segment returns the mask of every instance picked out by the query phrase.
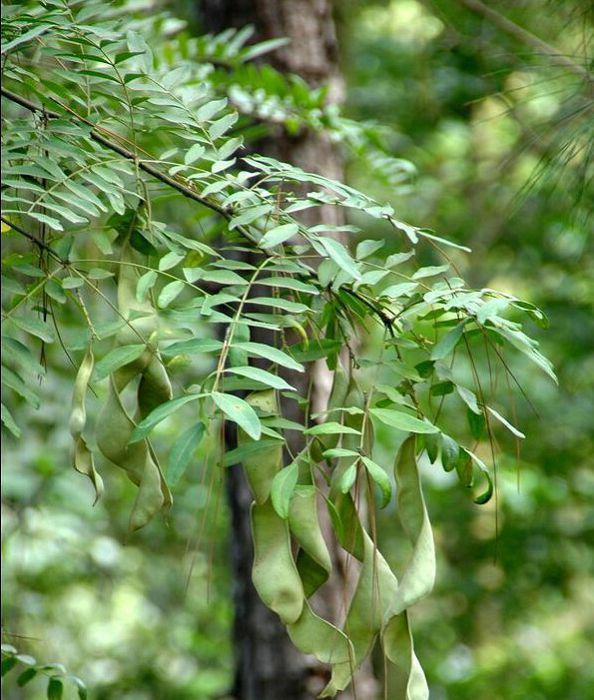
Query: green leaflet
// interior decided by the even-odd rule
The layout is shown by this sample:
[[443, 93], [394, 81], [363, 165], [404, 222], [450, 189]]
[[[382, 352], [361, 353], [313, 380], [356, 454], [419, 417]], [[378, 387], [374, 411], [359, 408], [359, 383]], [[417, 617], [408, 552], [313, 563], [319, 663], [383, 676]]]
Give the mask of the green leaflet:
[[448, 472], [454, 469], [459, 459], [460, 449], [458, 443], [449, 436], [445, 434], [441, 434], [441, 458], [443, 469]]
[[101, 380], [116, 370], [136, 360], [147, 350], [147, 346], [141, 342], [136, 344], [128, 345], [117, 347], [108, 352], [95, 366], [95, 375], [97, 380]]
[[262, 357], [282, 366], [296, 371], [303, 372], [304, 370], [303, 366], [286, 353], [274, 347], [266, 345], [262, 343], [252, 342], [243, 342], [233, 343], [232, 347], [246, 351], [249, 355], [254, 356]]
[[513, 435], [519, 438], [523, 439], [527, 436], [514, 426], [508, 421], [499, 413], [494, 409], [488, 406], [486, 408], [488, 412], [510, 431]]
[[371, 408], [370, 413], [388, 426], [394, 427], [406, 432], [419, 433], [432, 433], [439, 432], [439, 429], [427, 421], [419, 419], [401, 411], [391, 409]]
[[246, 459], [268, 450], [272, 447], [277, 446], [279, 440], [273, 439], [261, 439], [257, 441], [249, 440], [245, 441], [241, 440], [241, 444], [236, 448], [225, 453], [223, 459], [223, 467], [229, 467], [242, 462]]
[[357, 280], [361, 280], [361, 274], [357, 265], [343, 245], [337, 240], [330, 238], [319, 238], [318, 241], [325, 250], [328, 256], [342, 269], [352, 278]]
[[464, 328], [468, 320], [464, 320], [447, 333], [436, 343], [431, 352], [431, 359], [434, 360], [442, 359], [452, 352], [461, 338], [464, 332]]
[[2, 403], [1, 406], [1, 419], [2, 423], [9, 431], [14, 437], [19, 438], [21, 434], [21, 430], [20, 430], [8, 408]]
[[270, 491], [271, 499], [274, 509], [281, 518], [285, 519], [289, 517], [289, 510], [291, 499], [295, 490], [299, 473], [299, 463], [295, 461], [285, 468], [280, 470], [274, 477], [272, 482]]
[[167, 474], [167, 482], [171, 487], [175, 486], [185, 471], [187, 466], [204, 435], [205, 431], [205, 427], [203, 423], [199, 422], [185, 430], [175, 442], [170, 453]]
[[232, 395], [213, 391], [210, 395], [217, 406], [225, 415], [229, 419], [238, 424], [252, 439], [256, 440], [260, 439], [262, 427], [258, 416], [250, 404], [240, 398]]
[[266, 232], [258, 243], [259, 247], [266, 249], [276, 246], [286, 241], [297, 234], [299, 229], [297, 223], [289, 223], [271, 229]]
[[201, 397], [199, 394], [188, 394], [162, 403], [151, 412], [135, 427], [130, 439], [131, 443], [137, 442], [146, 438], [155, 426], [171, 415], [184, 405]]
[[379, 486], [382, 496], [382, 500], [380, 504], [380, 508], [383, 508], [391, 501], [392, 487], [390, 480], [383, 468], [368, 457], [362, 456], [362, 460], [369, 474], [375, 483]]
[[348, 434], [352, 434], [361, 435], [360, 431], [345, 425], [331, 421], [319, 424], [305, 430], [305, 434], [314, 435], [325, 435]]
[[286, 382], [283, 378], [262, 369], [250, 366], [241, 366], [229, 368], [229, 372], [250, 378], [260, 383], [275, 389], [284, 390], [290, 390], [295, 391], [295, 388]]
[[183, 354], [197, 354], [218, 351], [223, 347], [223, 343], [217, 339], [203, 338], [195, 338], [185, 341], [175, 342], [162, 350], [162, 354], [168, 357]]

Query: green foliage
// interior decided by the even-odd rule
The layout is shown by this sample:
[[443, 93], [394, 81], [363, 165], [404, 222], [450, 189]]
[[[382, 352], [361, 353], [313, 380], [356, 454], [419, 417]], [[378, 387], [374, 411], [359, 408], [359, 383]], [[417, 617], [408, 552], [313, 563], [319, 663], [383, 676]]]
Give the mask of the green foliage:
[[82, 700], [87, 700], [87, 688], [81, 679], [68, 673], [65, 667], [61, 664], [56, 663], [40, 664], [30, 655], [19, 653], [15, 647], [9, 644], [2, 644], [2, 677], [13, 671], [18, 673], [16, 683], [19, 688], [27, 687], [30, 682], [39, 677], [47, 677], [46, 697], [50, 700], [62, 700], [65, 685], [76, 688], [78, 697]]
[[[474, 365], [477, 352], [498, 359], [508, 377], [503, 349], [510, 346], [554, 380], [553, 367], [522, 328], [519, 318], [544, 319], [537, 308], [506, 292], [470, 288], [455, 271], [461, 246], [398, 219], [393, 208], [350, 186], [258, 154], [241, 155], [255, 118], [272, 115], [287, 128], [327, 128], [347, 145], [367, 149], [367, 131], [323, 108], [324, 92], [306, 94], [300, 81], [245, 64], [274, 45], [245, 46], [247, 31], [150, 46], [145, 39], [163, 19], [129, 21], [118, 5], [56, 1], [7, 8], [3, 29], [5, 119], [3, 177], [6, 296], [2, 306], [8, 354], [3, 382], [15, 394], [36, 406], [37, 349], [51, 372], [57, 354], [45, 346], [57, 343], [77, 368], [69, 429], [75, 441], [74, 467], [92, 480], [98, 499], [104, 491], [93, 457], [100, 454], [121, 469], [138, 489], [128, 529], [139, 530], [172, 504], [171, 492], [204, 439], [215, 444], [223, 420], [235, 422], [239, 431], [238, 449], [222, 457], [224, 466], [242, 462], [253, 493], [254, 583], [263, 601], [280, 616], [296, 646], [332, 666], [332, 678], [322, 695], [330, 697], [346, 687], [379, 638], [387, 661], [404, 672], [409, 700], [427, 698], [428, 688], [412, 644], [407, 609], [432, 589], [435, 567], [433, 540], [417, 467], [425, 453], [471, 489], [476, 471], [488, 482], [474, 502], [487, 503], [494, 490], [489, 470], [474, 449], [463, 446], [464, 428], [453, 438], [440, 410], [446, 401], [469, 415], [470, 429], [494, 431], [493, 418], [518, 438], [524, 434], [489, 403]], [[392, 431], [394, 453], [403, 441], [395, 467], [399, 518], [414, 550], [400, 577], [379, 551], [374, 531], [358, 510], [364, 492], [373, 524], [376, 510], [390, 505], [393, 485], [375, 452], [374, 429]], [[326, 502], [339, 545], [362, 565], [343, 630], [314, 614], [308, 600], [329, 578], [332, 567], [317, 509]], [[321, 359], [335, 381], [328, 406], [312, 416], [310, 392], [301, 395], [283, 375], [286, 369], [298, 373]], [[282, 448], [289, 426], [281, 412], [278, 394], [306, 408], [305, 447], [284, 466]], [[154, 440], [163, 423], [184, 408], [184, 431], [171, 450], [168, 470], [162, 469]], [[298, 213], [324, 206], [344, 208], [354, 223], [334, 231], [323, 225], [305, 226]], [[367, 225], [379, 225], [395, 251], [388, 255], [371, 239], [360, 242], [354, 253], [333, 234], [362, 237]], [[360, 328], [381, 334], [378, 347], [369, 352], [352, 342]], [[93, 390], [103, 407], [87, 427], [86, 398]], [[22, 430], [4, 405], [2, 422], [16, 437]], [[394, 185], [400, 165], [381, 160]], [[263, 329], [275, 339], [269, 345], [256, 340]], [[73, 344], [64, 340], [70, 322], [75, 328]], [[472, 365], [470, 389], [465, 363]], [[428, 249], [436, 259], [423, 263]]]

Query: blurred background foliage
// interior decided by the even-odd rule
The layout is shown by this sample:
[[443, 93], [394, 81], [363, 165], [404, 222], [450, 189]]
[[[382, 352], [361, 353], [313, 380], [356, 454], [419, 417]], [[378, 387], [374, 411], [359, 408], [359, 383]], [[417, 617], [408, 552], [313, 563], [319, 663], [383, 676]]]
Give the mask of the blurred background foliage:
[[[487, 506], [475, 506], [455, 479], [425, 464], [427, 495], [439, 556], [438, 582], [434, 594], [415, 609], [416, 644], [430, 683], [432, 700], [586, 700], [594, 697], [594, 507], [594, 300], [592, 84], [492, 23], [464, 0], [394, 0], [387, 2], [348, 0], [336, 4], [348, 117], [378, 124], [368, 132], [390, 155], [403, 160], [402, 169], [380, 178], [378, 161], [370, 175], [369, 151], [348, 151], [348, 181], [395, 206], [399, 218], [430, 228], [474, 250], [453, 260], [471, 284], [509, 291], [540, 306], [551, 320], [551, 330], [530, 329], [558, 369], [559, 389], [516, 356], [507, 358], [531, 402], [520, 398], [509, 408], [527, 437], [520, 449], [511, 441], [497, 445], [498, 499]], [[231, 683], [231, 583], [227, 567], [228, 519], [217, 470], [205, 469], [206, 457], [189, 470], [174, 492], [176, 503], [168, 522], [157, 522], [129, 538], [126, 520], [134, 496], [132, 487], [107, 472], [106, 497], [92, 509], [91, 487], [70, 469], [70, 438], [66, 430], [72, 374], [66, 362], [44, 381], [42, 410], [32, 411], [25, 403], [14, 408], [27, 432], [20, 441], [3, 440], [3, 639], [45, 661], [59, 661], [86, 681], [95, 700], [201, 699], [223, 698]], [[496, 10], [568, 56], [581, 70], [592, 71], [592, 8], [578, 0], [504, 0]], [[196, 32], [196, 3], [180, 0], [168, 3], [131, 3], [131, 13], [168, 11]], [[385, 551], [406, 558], [389, 509], [380, 526]], [[197, 227], [190, 210], [175, 210], [163, 199], [159, 219], [175, 215], [181, 226]], [[6, 699], [41, 696], [42, 688], [31, 683], [26, 692], [6, 683]], [[179, 22], [163, 18], [151, 42], [179, 30]], [[389, 434], [376, 436], [388, 464], [393, 456]], [[504, 377], [492, 377], [493, 388], [504, 398], [507, 392]], [[173, 424], [158, 437], [165, 447], [178, 431]], [[451, 414], [452, 425], [466, 420], [462, 410]], [[367, 229], [366, 237], [384, 233]], [[373, 347], [373, 333], [364, 340]]]

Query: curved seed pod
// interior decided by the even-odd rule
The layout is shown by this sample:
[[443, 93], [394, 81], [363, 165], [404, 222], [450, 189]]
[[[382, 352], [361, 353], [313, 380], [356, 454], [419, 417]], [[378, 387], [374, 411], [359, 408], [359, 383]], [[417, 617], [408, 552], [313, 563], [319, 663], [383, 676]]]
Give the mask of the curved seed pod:
[[[129, 320], [116, 336], [116, 346], [138, 344], [139, 340], [146, 344], [146, 349], [138, 358], [119, 368], [110, 375], [108, 396], [98, 420], [96, 438], [99, 449], [106, 458], [124, 470], [131, 481], [139, 488], [130, 518], [130, 527], [133, 531], [143, 526], [160, 510], [168, 508], [172, 501], [171, 493], [165, 481], [156, 456], [148, 440], [129, 443], [135, 424], [122, 403], [121, 394], [132, 381], [138, 378], [136, 418], [142, 419], [160, 405], [171, 398], [171, 387], [168, 375], [157, 353], [158, 317], [149, 299], [137, 297], [136, 292], [139, 276], [134, 265], [134, 256], [127, 243], [122, 249], [120, 269], [118, 279], [118, 308], [121, 316]], [[87, 466], [88, 456], [82, 447], [78, 450], [80, 463]], [[72, 422], [80, 422], [80, 415], [75, 415]]]
[[159, 357], [152, 354], [152, 358], [142, 374], [138, 389], [138, 404], [139, 414], [141, 418], [145, 417], [157, 407], [172, 398], [172, 389], [169, 377]]
[[289, 526], [291, 533], [307, 554], [329, 574], [332, 568], [331, 558], [319, 524], [317, 505], [317, 488], [312, 485], [296, 485], [289, 507]]
[[429, 700], [429, 690], [423, 670], [414, 650], [414, 645], [407, 613], [404, 612], [391, 618], [382, 635], [382, 641], [384, 652], [401, 676], [406, 679], [406, 687], [404, 700]]
[[425, 596], [429, 594], [433, 587], [436, 573], [435, 551], [432, 530], [423, 496], [416, 458], [415, 436], [405, 439], [395, 463], [395, 473], [397, 488], [397, 501], [399, 518], [404, 529], [413, 546], [412, 554], [401, 579], [397, 594], [391, 604], [390, 615], [397, 615]]
[[328, 579], [328, 571], [309, 555], [304, 549], [300, 549], [297, 555], [296, 564], [303, 586], [305, 597], [310, 598]]
[[130, 527], [133, 531], [143, 526], [165, 505], [171, 503], [171, 496], [146, 440], [128, 444], [135, 425], [123, 406], [112, 374], [110, 378], [110, 387], [107, 401], [99, 417], [97, 431], [97, 444], [104, 456], [121, 468], [125, 470], [131, 481], [140, 487], [130, 518]]
[[285, 520], [278, 516], [270, 501], [260, 505], [252, 504], [251, 514], [254, 545], [254, 559], [252, 573], [252, 579], [257, 592], [265, 605], [278, 614], [285, 624], [295, 623], [300, 617], [304, 603], [304, 593], [302, 584], [292, 556], [288, 525]]
[[165, 513], [169, 510], [173, 502], [173, 498], [156, 454], [150, 442], [146, 440], [149, 450], [149, 454], [158, 471], [160, 480], [160, 486], [163, 497], [162, 511]]
[[74, 438], [78, 438], [81, 434], [86, 424], [86, 415], [85, 400], [89, 382], [94, 366], [94, 357], [91, 349], [88, 349], [78, 370], [74, 385], [71, 414], [69, 424], [69, 429], [71, 434]]
[[165, 499], [162, 489], [162, 477], [159, 469], [153, 460], [151, 455], [147, 453], [145, 459], [145, 465], [137, 496], [130, 516], [129, 525], [130, 530], [134, 531], [141, 528], [149, 522], [164, 505]]
[[431, 527], [424, 501], [416, 458], [416, 441], [414, 435], [406, 439], [401, 448], [395, 463], [395, 475], [398, 489], [397, 496], [399, 517], [402, 525], [413, 546], [412, 555], [390, 606], [382, 636], [382, 642], [385, 655], [406, 680], [406, 689], [405, 700], [428, 700], [429, 692], [426, 680], [421, 666], [415, 654], [412, 637], [406, 612], [407, 608], [430, 592], [434, 584], [436, 567], [434, 545]]
[[287, 626], [289, 636], [295, 646], [304, 653], [312, 654], [321, 662], [330, 664], [347, 663], [354, 658], [354, 651], [348, 637], [339, 629], [313, 612], [306, 600], [301, 615], [295, 623]]
[[339, 493], [334, 502], [342, 527], [339, 532], [335, 527], [335, 533], [341, 546], [348, 552], [360, 561], [362, 561], [364, 556], [364, 534], [355, 505], [350, 494], [345, 494]]
[[102, 478], [97, 471], [94, 464], [94, 459], [92, 453], [89, 449], [84, 439], [81, 435], [76, 441], [75, 445], [74, 460], [74, 467], [76, 471], [89, 477], [95, 490], [95, 499], [93, 505], [100, 499], [104, 491], [104, 486]]
[[346, 402], [347, 396], [349, 392], [351, 382], [348, 375], [344, 370], [341, 363], [338, 361], [334, 374], [332, 389], [331, 390], [328, 401], [328, 409], [329, 411], [349, 405]]
[[78, 370], [74, 386], [71, 414], [69, 424], [70, 433], [74, 439], [74, 467], [76, 471], [87, 476], [91, 481], [95, 490], [95, 504], [104, 492], [103, 480], [95, 468], [93, 456], [82, 436], [86, 423], [86, 413], [85, 400], [89, 382], [94, 366], [94, 355], [89, 347]]
[[96, 439], [99, 449], [104, 456], [116, 465], [120, 466], [126, 470], [130, 479], [137, 485], [141, 482], [146, 447], [142, 442], [129, 444], [128, 443], [135, 425], [128, 415], [121, 402], [114, 375], [111, 375], [107, 399], [100, 413], [97, 423]]
[[338, 691], [343, 690], [350, 682], [354, 672], [369, 654], [380, 630], [391, 599], [396, 595], [398, 583], [389, 566], [367, 533], [363, 532], [363, 561], [356, 590], [350, 605], [344, 628], [353, 646], [354, 654], [348, 661], [334, 664], [331, 679], [320, 697], [334, 697]]
[[[283, 459], [283, 443], [279, 441], [267, 449], [258, 452], [252, 456], [244, 458], [242, 462], [250, 488], [257, 504], [262, 504], [269, 499], [273, 479], [282, 467]], [[273, 389], [259, 392], [253, 392], [246, 397], [246, 401], [253, 407], [258, 409], [265, 415], [278, 415], [278, 406], [276, 393]], [[238, 446], [254, 441], [242, 430], [238, 428]]]

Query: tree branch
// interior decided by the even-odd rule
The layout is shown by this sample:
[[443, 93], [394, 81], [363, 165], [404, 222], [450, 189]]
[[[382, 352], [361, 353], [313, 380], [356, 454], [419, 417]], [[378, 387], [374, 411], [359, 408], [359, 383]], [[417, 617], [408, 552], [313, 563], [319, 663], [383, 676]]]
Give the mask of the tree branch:
[[0, 215], [1, 221], [15, 231], [28, 239], [40, 248], [40, 250], [45, 251], [58, 262], [63, 265], [69, 265], [68, 261], [60, 257], [53, 249], [40, 239], [28, 232], [17, 224], [9, 220], [2, 215]]
[[486, 5], [480, 0], [460, 0], [461, 4], [470, 10], [488, 19], [491, 23], [517, 40], [533, 49], [550, 57], [553, 62], [578, 76], [592, 87], [594, 80], [594, 76], [585, 68], [567, 57], [554, 47]]
[[[232, 217], [232, 212], [220, 206], [216, 203], [202, 196], [194, 190], [168, 175], [141, 159], [135, 154], [112, 140], [101, 134], [96, 126], [65, 106], [59, 105], [66, 110], [78, 121], [91, 126], [90, 138], [105, 147], [117, 153], [124, 158], [137, 164], [140, 169], [152, 177], [174, 189], [184, 196], [195, 201], [212, 210], [228, 220]], [[64, 116], [37, 104], [3, 87], [1, 91], [2, 96], [34, 113], [42, 114], [53, 119]], [[248, 240], [253, 241], [253, 237], [243, 228], [237, 227]]]

